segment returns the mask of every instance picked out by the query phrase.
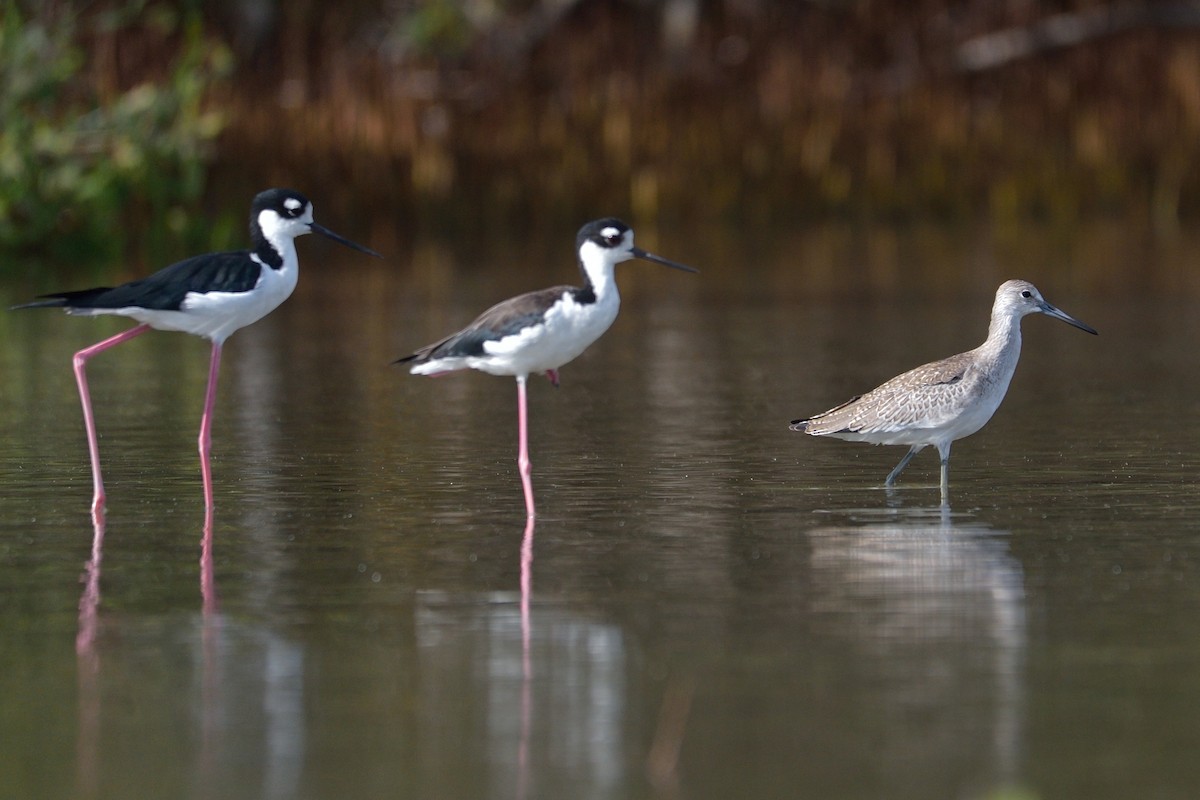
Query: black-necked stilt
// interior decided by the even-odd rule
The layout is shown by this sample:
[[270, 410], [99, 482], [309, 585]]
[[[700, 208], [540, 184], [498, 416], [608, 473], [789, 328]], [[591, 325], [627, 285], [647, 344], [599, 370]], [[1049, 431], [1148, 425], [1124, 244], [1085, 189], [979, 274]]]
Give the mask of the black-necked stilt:
[[264, 317], [288, 298], [296, 286], [299, 268], [294, 238], [314, 231], [352, 248], [379, 258], [379, 254], [348, 240], [313, 222], [313, 204], [299, 192], [279, 188], [263, 191], [253, 199], [250, 217], [251, 250], [200, 255], [168, 266], [146, 278], [112, 288], [104, 287], [46, 295], [37, 301], [13, 308], [63, 307], [69, 315], [115, 314], [132, 318], [141, 324], [75, 353], [74, 367], [85, 418], [94, 483], [93, 513], [102, 512], [105, 500], [99, 460], [97, 436], [84, 365], [92, 356], [153, 329], [187, 332], [212, 341], [210, 368], [199, 439], [206, 508], [211, 513], [213, 498], [210, 463], [212, 413], [223, 342], [235, 331]]
[[545, 373], [557, 387], [557, 369], [579, 355], [608, 329], [618, 313], [620, 300], [613, 272], [617, 264], [637, 257], [693, 273], [698, 270], [651, 254], [633, 245], [634, 231], [618, 219], [606, 218], [585, 224], [577, 234], [576, 245], [584, 286], [560, 286], [517, 296], [491, 307], [464, 329], [395, 362], [411, 362], [413, 374], [436, 375], [464, 369], [474, 369], [491, 374], [515, 376], [518, 388], [519, 464], [528, 516], [535, 515], [527, 440], [526, 380], [530, 373]]
[[911, 448], [884, 481], [889, 488], [918, 451], [931, 444], [938, 449], [941, 460], [941, 492], [943, 504], [948, 503], [948, 461], [952, 442], [981, 430], [1002, 402], [1018, 362], [1021, 343], [1020, 320], [1029, 313], [1043, 313], [1095, 335], [1097, 331], [1045, 301], [1037, 288], [1027, 281], [1009, 280], [997, 288], [987, 340], [976, 349], [924, 365], [897, 376], [869, 392], [811, 418], [791, 421], [790, 429], [808, 434], [876, 444], [907, 444]]

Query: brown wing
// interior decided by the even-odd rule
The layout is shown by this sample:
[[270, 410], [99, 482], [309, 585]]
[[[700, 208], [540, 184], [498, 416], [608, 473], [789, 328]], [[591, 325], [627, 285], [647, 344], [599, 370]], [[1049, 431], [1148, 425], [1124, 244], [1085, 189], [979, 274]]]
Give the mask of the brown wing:
[[569, 286], [560, 286], [527, 293], [509, 299], [495, 305], [484, 312], [469, 325], [439, 341], [423, 347], [408, 356], [399, 359], [394, 363], [409, 362], [422, 362], [444, 358], [478, 356], [484, 355], [484, 342], [499, 340], [537, 323], [548, 308], [568, 293], [576, 294], [587, 290]]

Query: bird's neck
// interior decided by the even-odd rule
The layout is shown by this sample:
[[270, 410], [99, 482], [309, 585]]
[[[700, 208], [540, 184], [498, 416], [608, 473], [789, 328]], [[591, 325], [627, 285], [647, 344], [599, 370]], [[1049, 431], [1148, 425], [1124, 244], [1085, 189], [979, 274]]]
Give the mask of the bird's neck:
[[620, 300], [615, 282], [614, 266], [608, 263], [592, 264], [581, 262], [580, 267], [584, 282], [584, 290], [590, 289], [598, 303], [611, 299]]
[[1020, 316], [1006, 313], [993, 313], [989, 327], [988, 336], [984, 343], [978, 349], [983, 356], [993, 361], [1011, 361], [1014, 366], [1020, 352], [1021, 340]]
[[269, 239], [258, 231], [253, 238], [253, 252], [263, 263], [277, 270], [282, 269], [290, 256], [294, 259], [294, 242], [290, 239], [285, 242], [276, 242]]

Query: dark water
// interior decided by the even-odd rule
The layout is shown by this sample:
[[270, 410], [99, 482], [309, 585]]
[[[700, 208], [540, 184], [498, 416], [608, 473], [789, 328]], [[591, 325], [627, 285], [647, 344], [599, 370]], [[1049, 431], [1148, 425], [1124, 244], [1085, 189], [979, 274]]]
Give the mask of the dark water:
[[[697, 277], [630, 264], [618, 276], [626, 303], [612, 331], [562, 374], [562, 388], [531, 381], [532, 452], [540, 518], [527, 529], [515, 463], [515, 389], [512, 380], [472, 374], [433, 380], [409, 376], [388, 361], [461, 324], [496, 298], [573, 277], [563, 242], [540, 243], [531, 271], [511, 246], [483, 269], [458, 247], [423, 245], [377, 266], [302, 241], [303, 276], [297, 294], [273, 316], [229, 340], [213, 438], [217, 507], [212, 553], [201, 555], [203, 508], [194, 444], [207, 367], [207, 344], [179, 334], [151, 334], [94, 359], [90, 370], [111, 511], [101, 532], [89, 520], [90, 476], [69, 354], [123, 325], [50, 313], [0, 314], [0, 474], [0, 795], [5, 797], [1052, 798], [1193, 798], [1200, 783], [1200, 519], [1196, 292], [1185, 246], [1153, 252], [1111, 233], [1068, 239], [946, 235], [930, 230], [856, 238], [843, 232], [639, 241], [705, 271]], [[1025, 352], [1008, 397], [991, 424], [953, 450], [950, 509], [938, 509], [936, 457], [922, 453], [889, 497], [879, 486], [904, 450], [809, 439], [787, 431], [788, 419], [824, 409], [908, 367], [979, 344], [995, 286], [1008, 276], [1033, 279], [1052, 302], [1101, 330], [1099, 339], [1040, 316], [1024, 320]]]

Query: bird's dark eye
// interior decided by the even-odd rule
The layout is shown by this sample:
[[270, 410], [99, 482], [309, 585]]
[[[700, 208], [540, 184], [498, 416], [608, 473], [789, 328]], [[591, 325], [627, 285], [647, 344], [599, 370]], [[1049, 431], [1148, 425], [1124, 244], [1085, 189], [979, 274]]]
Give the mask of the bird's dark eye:
[[608, 226], [599, 231], [598, 237], [600, 243], [609, 248], [614, 247], [622, 241], [623, 237], [623, 232], [615, 227]]
[[1030, 298], [1032, 297], [1032, 293], [1028, 290], [1023, 290], [1020, 295], [1024, 298]]

